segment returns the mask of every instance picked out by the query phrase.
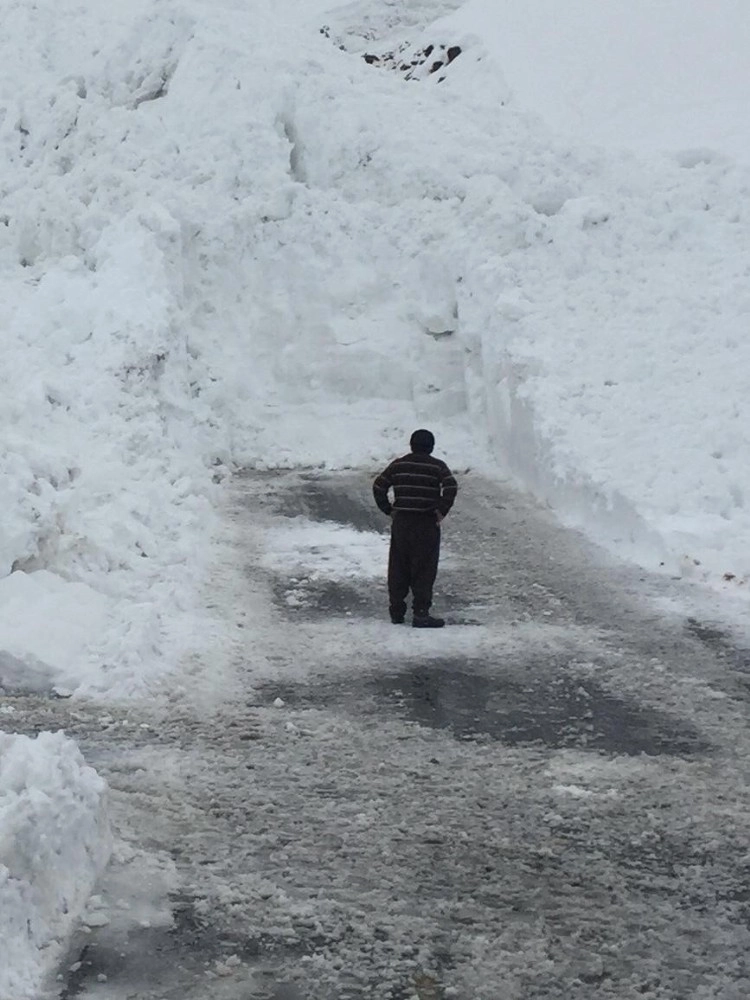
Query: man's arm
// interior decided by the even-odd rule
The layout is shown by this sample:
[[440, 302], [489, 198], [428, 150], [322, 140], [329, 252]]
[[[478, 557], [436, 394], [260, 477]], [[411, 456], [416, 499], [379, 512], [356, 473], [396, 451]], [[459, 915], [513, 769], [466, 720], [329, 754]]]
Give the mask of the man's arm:
[[441, 489], [441, 498], [437, 508], [441, 519], [447, 515], [454, 503], [458, 489], [456, 480], [447, 465], [443, 464], [441, 471], [440, 485]]
[[392, 512], [392, 506], [388, 498], [388, 492], [392, 485], [391, 464], [373, 481], [373, 495], [378, 508], [385, 514], [389, 516]]

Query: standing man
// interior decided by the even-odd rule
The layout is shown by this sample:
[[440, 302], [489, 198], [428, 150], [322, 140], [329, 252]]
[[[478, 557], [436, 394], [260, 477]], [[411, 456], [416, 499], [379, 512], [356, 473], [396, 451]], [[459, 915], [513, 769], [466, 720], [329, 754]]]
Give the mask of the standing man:
[[[403, 624], [407, 607], [406, 599], [410, 589], [412, 593], [413, 628], [439, 628], [445, 625], [444, 619], [430, 616], [433, 588], [438, 566], [440, 542], [440, 523], [451, 509], [457, 493], [457, 484], [447, 464], [431, 455], [436, 440], [430, 431], [421, 428], [410, 436], [410, 453], [394, 460], [373, 482], [374, 500], [381, 511], [392, 517], [391, 538], [388, 571], [388, 583], [391, 621], [395, 624]], [[389, 491], [392, 487], [394, 494], [393, 503], [389, 499]]]

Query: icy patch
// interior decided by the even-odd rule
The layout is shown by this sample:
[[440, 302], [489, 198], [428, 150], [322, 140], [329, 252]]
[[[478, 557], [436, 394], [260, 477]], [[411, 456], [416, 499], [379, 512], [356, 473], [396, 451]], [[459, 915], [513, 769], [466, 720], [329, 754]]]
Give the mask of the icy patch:
[[0, 939], [3, 944], [3, 960], [0, 966], [0, 996], [21, 1000], [37, 998], [45, 976], [50, 973], [87, 901], [95, 881], [104, 868], [111, 850], [105, 783], [84, 761], [75, 744], [61, 733], [41, 733], [36, 739], [0, 734]]

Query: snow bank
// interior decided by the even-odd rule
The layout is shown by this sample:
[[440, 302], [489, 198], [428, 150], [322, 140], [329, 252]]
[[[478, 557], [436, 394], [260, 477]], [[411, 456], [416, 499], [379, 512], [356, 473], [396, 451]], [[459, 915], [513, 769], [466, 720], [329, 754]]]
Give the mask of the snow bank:
[[0, 997], [18, 1000], [37, 997], [45, 977], [52, 971], [67, 937], [81, 913], [95, 881], [106, 864], [110, 851], [105, 782], [83, 760], [74, 743], [61, 733], [41, 733], [36, 739], [0, 734], [0, 939], [4, 955], [0, 967]]
[[0, 105], [1, 189], [0, 266], [5, 294], [0, 309], [5, 361], [0, 377], [0, 414], [6, 433], [0, 464], [0, 496], [5, 514], [0, 535], [0, 574], [45, 570], [88, 586], [113, 602], [107, 634], [100, 636], [98, 676], [85, 658], [76, 688], [124, 693], [139, 689], [163, 668], [165, 619], [193, 608], [212, 524], [212, 463], [217, 461], [194, 379], [183, 320], [183, 254], [190, 224], [164, 204], [176, 184], [165, 171], [157, 118], [146, 110], [165, 89], [190, 31], [190, 18], [174, 10], [175, 18], [159, 16], [153, 3], [136, 3], [105, 10], [68, 3], [33, 8], [11, 3], [4, 31]]

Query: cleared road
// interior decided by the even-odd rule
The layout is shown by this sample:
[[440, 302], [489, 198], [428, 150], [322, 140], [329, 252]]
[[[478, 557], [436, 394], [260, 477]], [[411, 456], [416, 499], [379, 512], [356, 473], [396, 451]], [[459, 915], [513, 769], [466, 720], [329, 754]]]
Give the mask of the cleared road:
[[112, 785], [115, 822], [125, 842], [101, 891], [107, 925], [82, 933], [53, 993], [64, 998], [227, 998], [233, 1000], [571, 1000], [747, 1000], [750, 936], [748, 657], [723, 631], [699, 620], [657, 610], [680, 586], [612, 565], [535, 505], [502, 485], [464, 474], [455, 511], [446, 522], [435, 609], [453, 624], [431, 634], [388, 623], [384, 586], [385, 520], [372, 506], [368, 474], [297, 471], [238, 476], [230, 510], [241, 577], [228, 565], [222, 593], [237, 630], [236, 685], [211, 708], [188, 699], [116, 708], [15, 696], [11, 723], [21, 730], [65, 726]]

